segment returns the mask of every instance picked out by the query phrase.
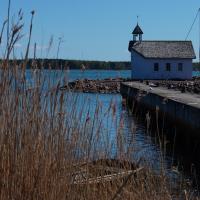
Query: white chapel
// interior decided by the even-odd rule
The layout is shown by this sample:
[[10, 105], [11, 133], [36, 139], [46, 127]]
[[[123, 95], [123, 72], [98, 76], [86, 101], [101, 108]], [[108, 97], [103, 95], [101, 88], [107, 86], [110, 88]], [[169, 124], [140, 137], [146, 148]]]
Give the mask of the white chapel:
[[139, 27], [138, 22], [132, 33], [133, 35], [133, 40], [129, 42], [129, 48], [128, 48], [131, 53], [132, 79], [192, 79], [192, 59], [196, 58], [192, 43], [191, 41], [146, 41], [148, 40], [143, 41], [142, 37], [143, 33], [142, 29]]

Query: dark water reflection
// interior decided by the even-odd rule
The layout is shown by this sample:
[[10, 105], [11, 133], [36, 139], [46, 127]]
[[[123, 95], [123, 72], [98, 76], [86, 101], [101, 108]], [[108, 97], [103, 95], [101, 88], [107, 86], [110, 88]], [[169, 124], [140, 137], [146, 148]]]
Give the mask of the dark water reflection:
[[[115, 95], [109, 94], [95, 94], [69, 93], [72, 97], [77, 98], [76, 107], [77, 112], [81, 111], [83, 115], [79, 120], [84, 123], [88, 119], [94, 119], [95, 117], [96, 108], [99, 106], [99, 122], [102, 135], [102, 142], [108, 140], [110, 141], [111, 157], [115, 157], [119, 147], [116, 140], [117, 134], [119, 131], [119, 126], [127, 154], [131, 152], [128, 157], [135, 162], [138, 162], [144, 165], [151, 165], [154, 170], [158, 172], [161, 168], [165, 168], [169, 176], [176, 176], [182, 174], [187, 177], [192, 178], [193, 174], [195, 177], [200, 167], [200, 143], [198, 137], [188, 137], [188, 133], [179, 133], [173, 128], [164, 130], [165, 139], [163, 147], [161, 147], [155, 130], [148, 132], [147, 133], [145, 120], [138, 117], [129, 112], [128, 108], [124, 108], [122, 105], [122, 99], [120, 95], [116, 94]], [[130, 71], [100, 71], [90, 70], [82, 72], [77, 70], [67, 71], [60, 71], [58, 70], [54, 71], [44, 70], [43, 74], [51, 83], [53, 85], [60, 83], [61, 85], [68, 81], [82, 78], [94, 79], [98, 79], [114, 77], [119, 77], [130, 78]], [[31, 87], [33, 84], [31, 77], [32, 72], [28, 69], [27, 74], [27, 82]], [[108, 147], [106, 146], [100, 147], [105, 149]], [[67, 110], [72, 106], [68, 105]], [[44, 90], [48, 87], [44, 85]], [[191, 167], [193, 171], [191, 176]], [[84, 106], [83, 110], [80, 109]], [[193, 169], [197, 166], [196, 170]], [[37, 76], [37, 72], [35, 72]]]
[[[95, 109], [96, 109], [98, 105], [101, 105], [101, 110], [98, 115], [99, 119], [102, 119], [101, 130], [102, 138], [104, 134], [112, 145], [110, 153], [110, 157], [115, 157], [119, 148], [116, 141], [117, 135], [119, 128], [123, 138], [124, 149], [129, 159], [135, 162], [140, 162], [140, 164], [145, 165], [151, 166], [156, 171], [160, 171], [161, 167], [165, 169], [170, 172], [171, 168], [172, 159], [170, 154], [164, 154], [160, 147], [160, 146], [153, 133], [147, 133], [146, 128], [145, 122], [136, 118], [133, 114], [129, 112], [127, 108], [122, 106], [122, 99], [121, 95], [117, 94], [112, 95], [102, 94], [95, 94], [77, 93], [73, 94], [78, 96], [77, 107], [79, 111], [86, 101], [86, 106], [84, 109], [85, 117], [83, 117], [83, 124], [89, 112], [89, 118], [92, 119], [94, 118]], [[113, 117], [113, 114], [112, 106], [115, 106], [115, 113]]]

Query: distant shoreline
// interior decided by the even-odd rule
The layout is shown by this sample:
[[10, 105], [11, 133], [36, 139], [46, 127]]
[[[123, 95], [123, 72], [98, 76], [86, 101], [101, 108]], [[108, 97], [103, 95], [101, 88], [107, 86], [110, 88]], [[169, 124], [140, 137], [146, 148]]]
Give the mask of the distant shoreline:
[[[27, 68], [35, 68], [37, 65], [37, 68], [50, 69], [71, 69], [76, 70], [74, 69], [81, 70], [131, 70], [131, 62], [123, 61], [94, 61], [78, 60], [74, 60], [54, 59], [40, 59], [32, 60], [34, 59], [29, 59], [27, 66]], [[18, 64], [21, 64], [19, 63], [23, 60], [17, 60]]]
[[[29, 69], [33, 68], [46, 69], [61, 69], [66, 70], [64, 69], [83, 70], [131, 70], [131, 62], [125, 61], [99, 61], [81, 60], [77, 60], [59, 59], [29, 59], [27, 64], [27, 68]], [[193, 62], [193, 71], [200, 71], [200, 63], [195, 62], [194, 64]], [[12, 59], [11, 62], [17, 62], [18, 65], [24, 61], [19, 59], [14, 61]]]

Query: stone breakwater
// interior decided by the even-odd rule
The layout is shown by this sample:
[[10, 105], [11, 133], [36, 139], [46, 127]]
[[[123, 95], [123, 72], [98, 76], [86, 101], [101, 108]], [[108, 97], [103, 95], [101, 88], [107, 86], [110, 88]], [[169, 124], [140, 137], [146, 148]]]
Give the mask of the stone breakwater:
[[149, 86], [152, 87], [162, 87], [167, 88], [171, 90], [175, 90], [180, 91], [183, 93], [189, 93], [200, 94], [200, 77], [195, 77], [191, 80], [182, 80], [184, 81], [178, 80], [151, 80], [139, 81], [144, 83]]
[[196, 77], [191, 80], [143, 80], [137, 81], [126, 78], [112, 78], [104, 79], [98, 80], [100, 79], [94, 80], [88, 79], [76, 80], [68, 83], [68, 84], [59, 88], [62, 90], [68, 90], [68, 89], [75, 92], [94, 93], [106, 93], [104, 94], [119, 93], [120, 91], [120, 83], [123, 82], [131, 81], [143, 83], [149, 86], [150, 87], [162, 87], [166, 88], [170, 90], [175, 90], [180, 91], [183, 93], [189, 93], [200, 94], [200, 77]]
[[63, 86], [59, 89], [64, 90], [70, 89], [71, 91], [89, 93], [106, 93], [104, 94], [119, 93], [120, 91], [120, 83], [123, 82], [129, 81], [131, 79], [117, 78], [107, 78], [109, 79], [96, 80], [84, 79], [80, 80], [76, 80], [72, 82], [69, 82], [68, 85]]

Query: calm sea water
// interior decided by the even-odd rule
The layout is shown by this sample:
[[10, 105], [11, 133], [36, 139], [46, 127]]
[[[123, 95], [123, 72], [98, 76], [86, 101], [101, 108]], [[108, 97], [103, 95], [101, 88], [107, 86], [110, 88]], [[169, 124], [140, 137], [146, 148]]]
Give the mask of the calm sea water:
[[118, 71], [114, 70], [87, 70], [83, 71], [79, 70], [70, 70], [69, 73], [69, 78], [70, 80], [79, 79], [87, 78], [88, 79], [97, 79], [114, 78], [120, 77], [125, 78], [130, 78], [131, 76], [131, 71], [129, 70], [122, 70]]
[[[183, 158], [182, 150], [179, 151], [179, 155], [174, 154], [174, 149], [170, 150], [173, 153], [164, 152], [160, 147], [154, 136], [154, 133], [149, 134], [146, 130], [146, 126], [145, 121], [137, 120], [139, 119], [127, 110], [129, 109], [122, 107], [122, 99], [121, 95], [117, 94], [96, 94], [74, 93], [78, 100], [77, 103], [77, 110], [81, 110], [82, 104], [86, 105], [83, 112], [86, 117], [94, 118], [94, 114], [98, 105], [100, 105], [101, 109], [100, 116], [103, 120], [102, 119], [101, 129], [102, 133], [106, 135], [107, 139], [112, 140], [112, 155], [109, 156], [114, 157], [118, 147], [116, 143], [116, 139], [120, 123], [122, 122], [123, 126], [120, 128], [121, 134], [125, 143], [125, 148], [130, 148], [134, 150], [132, 154], [130, 159], [133, 159], [135, 161], [140, 161], [144, 163], [148, 162], [154, 169], [158, 170], [162, 164], [172, 175], [171, 169], [172, 165], [177, 165], [179, 157]], [[128, 70], [122, 71], [90, 70], [81, 71], [77, 70], [64, 71], [56, 70], [48, 71], [50, 70], [44, 70], [44, 75], [51, 80], [53, 84], [56, 84], [61, 78], [70, 81], [78, 79], [94, 79], [113, 78], [117, 77], [130, 78], [131, 71]], [[113, 118], [113, 111], [112, 113], [113, 104], [115, 108], [114, 119]], [[194, 76], [200, 75], [200, 72], [194, 72]], [[27, 71], [27, 77], [31, 76], [30, 75], [30, 71]], [[164, 160], [160, 158], [164, 155]], [[189, 160], [188, 163], [193, 162]], [[184, 159], [181, 160], [184, 162]]]
[[[57, 81], [64, 78], [68, 81], [72, 81], [78, 79], [97, 79], [114, 78], [120, 77], [123, 78], [131, 78], [131, 71], [129, 70], [119, 70], [121, 71], [113, 70], [87, 70], [83, 71], [79, 70], [43, 70], [43, 74], [48, 78], [50, 77], [53, 82]], [[193, 74], [193, 76], [200, 76], [200, 71], [194, 71]], [[30, 76], [31, 70], [27, 70], [27, 79], [30, 80]]]
[[193, 76], [200, 76], [200, 71], [193, 71]]
[[[120, 122], [123, 121], [123, 125], [120, 129], [123, 133], [123, 139], [128, 144], [126, 145], [134, 149], [134, 153], [131, 157], [135, 160], [146, 160], [150, 161], [155, 164], [159, 162], [160, 154], [159, 147], [155, 143], [150, 136], [146, 134], [145, 124], [139, 123], [133, 115], [129, 113], [122, 105], [122, 98], [120, 94], [94, 94], [78, 93], [74, 93], [74, 96], [78, 99], [77, 104], [77, 110], [81, 110], [83, 104], [86, 105], [83, 112], [86, 116], [88, 112], [92, 119], [97, 105], [101, 105], [101, 116], [104, 120], [102, 122], [102, 129], [109, 137], [113, 139], [112, 155], [110, 156], [115, 156], [116, 144], [116, 134], [118, 130]], [[43, 75], [54, 84], [56, 84], [62, 79], [69, 81], [80, 79], [94, 79], [115, 78], [117, 77], [130, 78], [131, 71], [127, 70], [122, 71], [102, 70], [87, 70], [83, 71], [77, 70], [63, 70], [65, 71], [57, 70], [43, 70]], [[30, 78], [32, 71], [27, 70], [27, 78], [28, 82], [31, 88], [31, 78]], [[115, 106], [115, 120], [113, 120], [112, 110], [108, 108]], [[62, 86], [62, 80], [61, 83]]]
[[[120, 77], [125, 78], [131, 78], [131, 71], [129, 70], [119, 70], [121, 71], [113, 70], [87, 70], [83, 71], [79, 70], [59, 71], [53, 71], [49, 72], [48, 70], [44, 70], [45, 72], [52, 76], [55, 76], [55, 74], [59, 75], [60, 78], [60, 74], [63, 74], [63, 76], [67, 76], [70, 81], [78, 79], [85, 79], [83, 78], [92, 79], [97, 79], [114, 78]], [[193, 76], [200, 76], [200, 71], [194, 71], [193, 74]]]

